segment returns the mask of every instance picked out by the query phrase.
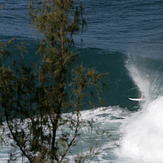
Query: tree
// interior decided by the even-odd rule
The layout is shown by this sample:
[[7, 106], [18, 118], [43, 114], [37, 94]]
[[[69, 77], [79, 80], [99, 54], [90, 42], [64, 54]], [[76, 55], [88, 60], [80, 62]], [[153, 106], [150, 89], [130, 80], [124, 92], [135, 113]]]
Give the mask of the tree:
[[[100, 101], [99, 92], [103, 84], [101, 78], [105, 74], [99, 74], [93, 69], [87, 69], [82, 66], [78, 66], [78, 55], [73, 51], [74, 46], [73, 35], [82, 32], [86, 23], [83, 17], [83, 10], [81, 4], [77, 3], [72, 0], [43, 0], [39, 1], [30, 0], [30, 14], [35, 25], [39, 32], [42, 34], [37, 53], [39, 54], [42, 60], [39, 65], [26, 65], [20, 61], [14, 61], [9, 67], [5, 67], [2, 63], [0, 69], [0, 103], [1, 109], [5, 116], [6, 123], [9, 130], [7, 136], [13, 140], [12, 145], [13, 149], [10, 160], [16, 160], [18, 156], [15, 151], [19, 150], [22, 156], [29, 162], [34, 163], [57, 162], [59, 163], [67, 160], [67, 155], [70, 150], [70, 148], [76, 145], [79, 132], [84, 125], [80, 117], [80, 110], [84, 108], [87, 103], [93, 106], [93, 100]], [[86, 159], [90, 158], [87, 153], [84, 157], [83, 153], [77, 158], [75, 158], [76, 162], [82, 162]], [[97, 154], [97, 150], [91, 150], [90, 155]]]

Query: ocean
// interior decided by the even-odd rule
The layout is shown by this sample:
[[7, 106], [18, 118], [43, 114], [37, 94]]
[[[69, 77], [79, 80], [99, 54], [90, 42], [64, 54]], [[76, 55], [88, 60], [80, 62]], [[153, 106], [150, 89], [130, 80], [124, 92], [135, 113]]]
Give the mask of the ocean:
[[[112, 136], [109, 138], [105, 138], [98, 157], [96, 157], [90, 162], [113, 163], [163, 163], [163, 86], [163, 0], [150, 0], [146, 1], [138, 0], [80, 0], [84, 8], [84, 15], [87, 21], [87, 29], [81, 36], [75, 36], [76, 46], [79, 54], [80, 62], [87, 67], [94, 67], [97, 71], [108, 74], [106, 81], [107, 86], [102, 94], [104, 105], [92, 110], [84, 110], [80, 112], [84, 120], [91, 118], [95, 119], [101, 130], [109, 131]], [[28, 4], [26, 0], [0, 0], [0, 41], [6, 41], [15, 37], [18, 42], [24, 42], [31, 55], [33, 54], [36, 49], [37, 42], [39, 38], [39, 35], [33, 26], [28, 14], [27, 8]], [[7, 162], [8, 152], [9, 147], [0, 146], [0, 162]], [[146, 101], [142, 102], [131, 101], [127, 98], [140, 98], [142, 93]], [[82, 145], [86, 150], [87, 139]], [[80, 44], [81, 37], [84, 42], [82, 48]], [[32, 60], [37, 62], [37, 57]], [[87, 137], [88, 133], [83, 133]]]

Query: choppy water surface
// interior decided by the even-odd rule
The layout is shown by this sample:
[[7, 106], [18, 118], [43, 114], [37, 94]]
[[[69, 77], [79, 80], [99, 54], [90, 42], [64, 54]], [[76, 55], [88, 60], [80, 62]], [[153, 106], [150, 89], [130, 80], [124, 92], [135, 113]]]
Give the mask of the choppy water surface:
[[[101, 130], [110, 131], [112, 138], [105, 138], [101, 149], [101, 153], [98, 157], [94, 158], [92, 162], [99, 162], [106, 163], [110, 162], [121, 163], [148, 163], [152, 162], [159, 163], [163, 162], [163, 129], [162, 125], [163, 117], [163, 90], [162, 86], [163, 82], [163, 45], [163, 0], [150, 0], [146, 1], [138, 0], [125, 0], [121, 1], [117, 0], [81, 0], [85, 9], [85, 16], [88, 24], [87, 31], [82, 36], [75, 36], [79, 52], [80, 60], [86, 66], [95, 68], [101, 72], [108, 72], [107, 88], [103, 91], [104, 106], [91, 110], [81, 111], [83, 119], [95, 119]], [[26, 0], [1, 0], [0, 3], [1, 8], [0, 13], [0, 40], [5, 41], [13, 37], [20, 41], [24, 41], [32, 56], [36, 48], [36, 43], [39, 38], [39, 35], [32, 25], [27, 9], [28, 4]], [[7, 152], [11, 147], [0, 147], [0, 162], [7, 162]], [[145, 102], [135, 102], [127, 100], [130, 97], [139, 98], [143, 91]], [[81, 49], [80, 45], [80, 37], [84, 39], [84, 45]], [[82, 142], [83, 148], [87, 149], [86, 142]], [[82, 132], [87, 137], [89, 133]], [[33, 58], [34, 62], [37, 59]]]

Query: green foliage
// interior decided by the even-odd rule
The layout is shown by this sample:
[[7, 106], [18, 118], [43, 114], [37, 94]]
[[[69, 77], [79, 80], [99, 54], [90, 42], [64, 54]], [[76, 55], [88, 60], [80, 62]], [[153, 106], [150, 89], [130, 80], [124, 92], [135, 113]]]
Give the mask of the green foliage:
[[[93, 69], [88, 69], [81, 66], [77, 66], [77, 54], [73, 53], [72, 48], [74, 47], [73, 34], [82, 32], [86, 23], [82, 16], [83, 11], [82, 6], [72, 0], [46, 0], [38, 1], [30, 0], [30, 14], [36, 27], [41, 34], [40, 38], [41, 38], [37, 53], [42, 57], [42, 61], [40, 65], [35, 68], [31, 66], [25, 66], [22, 62], [16, 61], [10, 67], [6, 67], [1, 64], [0, 69], [0, 104], [2, 112], [4, 113], [9, 132], [8, 136], [13, 139], [12, 145], [14, 150], [11, 156], [10, 160], [14, 160], [18, 157], [16, 154], [16, 149], [21, 152], [22, 156], [26, 158], [28, 162], [34, 163], [59, 162], [66, 162], [71, 148], [77, 144], [77, 139], [79, 136], [80, 131], [84, 125], [81, 119], [80, 110], [84, 108], [84, 103], [88, 103], [93, 106], [93, 100], [102, 101], [99, 97], [99, 90], [102, 90], [103, 83], [101, 79], [105, 74], [99, 74]], [[93, 155], [98, 155], [97, 151], [92, 148], [91, 147], [89, 155], [82, 154], [75, 158], [75, 162], [83, 162], [89, 159]], [[22, 56], [24, 50], [21, 46], [16, 46]], [[0, 48], [0, 52], [1, 56], [8, 53], [4, 49]], [[93, 126], [90, 120], [90, 127], [94, 127]]]

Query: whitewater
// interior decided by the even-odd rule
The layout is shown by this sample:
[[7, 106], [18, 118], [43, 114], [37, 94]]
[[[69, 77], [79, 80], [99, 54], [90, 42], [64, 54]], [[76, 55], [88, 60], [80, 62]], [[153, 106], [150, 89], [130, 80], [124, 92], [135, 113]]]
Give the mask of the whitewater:
[[[107, 87], [103, 92], [104, 106], [90, 110], [81, 111], [82, 120], [87, 120], [94, 119], [95, 123], [99, 128], [100, 131], [107, 131], [111, 137], [105, 137], [98, 156], [93, 159], [90, 163], [163, 163], [163, 89], [162, 85], [163, 81], [163, 48], [162, 44], [163, 40], [163, 4], [162, 0], [150, 0], [146, 1], [130, 0], [118, 1], [120, 0], [108, 0], [104, 1], [94, 0], [86, 0], [88, 1], [78, 0], [83, 3], [84, 15], [88, 24], [88, 29], [80, 36], [75, 36], [75, 40], [79, 54], [79, 60], [87, 67], [93, 67], [102, 73], [109, 73]], [[26, 54], [27, 63], [38, 63], [38, 58], [34, 56], [37, 48], [37, 43], [40, 37], [37, 31], [33, 26], [27, 11], [28, 4], [26, 0], [16, 1], [18, 0], [0, 0], [0, 40], [7, 41], [15, 37], [18, 42], [24, 42], [29, 52], [28, 57]], [[96, 142], [100, 141], [100, 137], [96, 137], [95, 133], [88, 132], [86, 129], [81, 132], [85, 138], [78, 149], [86, 152], [90, 143], [88, 138], [95, 138]], [[4, 145], [0, 145], [0, 163], [7, 163], [9, 155], [8, 152], [12, 149], [9, 144]], [[146, 102], [134, 102], [129, 100], [128, 97], [140, 98], [143, 93]], [[84, 46], [80, 48], [80, 43], [81, 37], [84, 41]], [[75, 154], [69, 157], [71, 163]]]
[[[137, 65], [134, 59], [134, 57], [129, 55], [127, 61], [125, 62], [125, 66], [128, 71], [129, 75], [135, 84], [138, 90], [144, 94], [145, 102], [139, 102], [139, 109], [133, 112], [126, 108], [123, 108], [119, 106], [115, 106], [101, 107], [90, 110], [81, 111], [81, 118], [84, 120], [94, 120], [96, 126], [98, 126], [100, 131], [98, 132], [108, 131], [108, 136], [104, 137], [102, 144], [99, 151], [100, 153], [97, 157], [93, 158], [91, 162], [94, 163], [98, 162], [107, 163], [163, 163], [163, 138], [163, 125], [162, 127], [163, 119], [163, 95], [156, 93], [156, 84], [158, 84], [158, 79], [153, 79], [154, 76], [145, 72], [145, 68], [142, 72], [142, 67]], [[96, 136], [93, 132], [83, 129], [81, 133], [84, 138], [75, 149], [75, 151], [87, 151], [92, 144], [90, 142], [90, 138], [94, 139], [98, 142], [101, 138]], [[8, 152], [12, 149], [9, 144], [4, 146], [0, 146], [0, 162], [7, 163], [9, 156]], [[74, 151], [74, 153], [68, 156], [71, 163], [76, 155]], [[16, 162], [20, 162], [23, 160], [19, 160]], [[11, 140], [7, 141], [10, 142]]]
[[[143, 71], [141, 65], [138, 66], [134, 59], [136, 57], [130, 56], [126, 62], [126, 67], [130, 76], [140, 92], [143, 92], [145, 100], [145, 102], [140, 102], [138, 111], [133, 113], [124, 108], [117, 107], [113, 107], [99, 108], [92, 111], [86, 111], [82, 113], [83, 116], [89, 118], [95, 118], [98, 124], [99, 122], [102, 129], [110, 131], [114, 139], [106, 140], [103, 146], [102, 152], [99, 158], [99, 162], [104, 162], [127, 163], [159, 163], [163, 162], [163, 125], [162, 127], [163, 119], [163, 97], [161, 88], [158, 88], [158, 75], [155, 71], [155, 74], [149, 74], [145, 72], [144, 68]], [[158, 92], [160, 93], [158, 96]]]
[[138, 66], [134, 56], [129, 56], [125, 64], [127, 70], [131, 78], [137, 87], [140, 92], [144, 94], [145, 102], [140, 102], [138, 111], [132, 112], [127, 109], [117, 106], [113, 106], [101, 108], [94, 109], [93, 111], [83, 111], [82, 116], [87, 119], [93, 118], [98, 123], [100, 123], [101, 130], [110, 131], [112, 138], [105, 140], [100, 156], [98, 157], [98, 161], [105, 163], [109, 162], [122, 163], [159, 163], [163, 162], [163, 138], [163, 125], [162, 127], [163, 119], [163, 95], [161, 95], [162, 89], [158, 89], [159, 82], [158, 75], [156, 71], [155, 74], [150, 74], [140, 65]]

